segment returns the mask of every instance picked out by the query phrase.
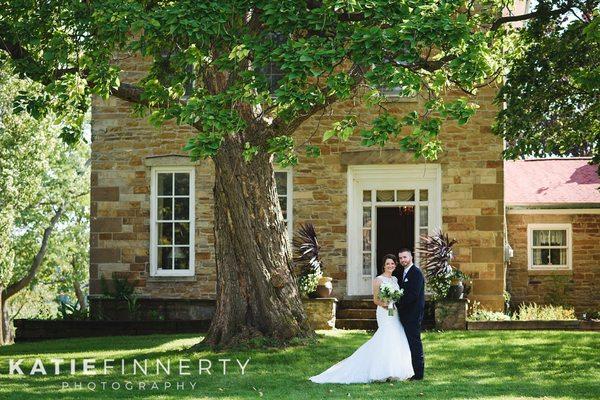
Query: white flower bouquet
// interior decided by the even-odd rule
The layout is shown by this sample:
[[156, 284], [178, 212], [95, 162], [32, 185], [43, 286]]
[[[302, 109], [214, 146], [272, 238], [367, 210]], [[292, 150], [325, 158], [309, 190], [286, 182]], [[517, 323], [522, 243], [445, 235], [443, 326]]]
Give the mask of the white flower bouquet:
[[392, 284], [386, 283], [381, 283], [379, 290], [379, 299], [384, 302], [388, 302], [388, 315], [393, 317], [394, 313], [394, 306], [395, 302], [399, 300], [404, 293], [404, 289], [396, 289]]

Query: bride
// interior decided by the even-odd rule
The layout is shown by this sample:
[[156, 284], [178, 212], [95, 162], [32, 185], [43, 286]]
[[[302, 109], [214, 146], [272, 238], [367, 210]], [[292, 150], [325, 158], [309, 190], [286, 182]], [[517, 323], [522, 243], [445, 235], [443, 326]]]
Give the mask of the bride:
[[373, 336], [350, 356], [334, 365], [320, 374], [309, 379], [314, 383], [361, 383], [390, 380], [407, 380], [414, 375], [411, 359], [411, 354], [406, 336], [397, 314], [397, 309], [394, 309], [394, 316], [389, 316], [386, 303], [378, 299], [379, 288], [382, 283], [390, 283], [397, 289], [399, 288], [397, 278], [391, 275], [397, 265], [397, 258], [393, 255], [389, 254], [384, 257], [384, 272], [373, 280], [373, 289], [374, 303], [378, 305], [376, 313], [378, 328]]

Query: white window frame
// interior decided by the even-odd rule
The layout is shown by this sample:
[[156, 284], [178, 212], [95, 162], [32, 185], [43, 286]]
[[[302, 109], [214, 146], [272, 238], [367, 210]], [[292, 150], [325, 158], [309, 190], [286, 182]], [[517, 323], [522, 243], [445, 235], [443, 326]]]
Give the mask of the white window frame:
[[[540, 224], [527, 224], [527, 248], [528, 270], [536, 271], [553, 270], [572, 270], [572, 224], [568, 223], [544, 223]], [[533, 230], [566, 230], [567, 264], [565, 265], [533, 265]], [[549, 248], [554, 248], [557, 246], [552, 246]]]
[[[287, 211], [287, 226], [288, 236], [291, 242], [293, 238], [293, 188], [293, 170], [291, 167], [285, 168], [279, 168], [275, 167], [274, 170], [275, 173], [280, 172], [278, 173], [284, 172], [286, 173], [287, 187], [286, 201]], [[279, 200], [279, 193], [278, 198]]]
[[[159, 277], [170, 276], [174, 277], [191, 276], [195, 276], [195, 168], [192, 166], [156, 166], [151, 169], [150, 217], [150, 275]], [[158, 181], [157, 177], [158, 173], [180, 173], [182, 172], [190, 174], [189, 201], [189, 213], [190, 225], [189, 230], [190, 234], [189, 247], [189, 268], [177, 270], [165, 270], [157, 268], [158, 247], [157, 246], [157, 197], [158, 189], [157, 187]]]
[[378, 88], [380, 95], [384, 98], [383, 102], [417, 102], [418, 100], [417, 95], [409, 96], [404, 96], [400, 94], [401, 87], [380, 87]]

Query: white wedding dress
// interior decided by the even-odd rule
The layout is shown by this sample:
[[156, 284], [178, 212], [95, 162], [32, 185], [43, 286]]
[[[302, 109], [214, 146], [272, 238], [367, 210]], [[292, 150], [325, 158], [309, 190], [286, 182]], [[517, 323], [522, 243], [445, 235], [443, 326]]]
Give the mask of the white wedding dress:
[[[319, 375], [309, 378], [314, 383], [364, 383], [376, 381], [384, 381], [388, 378], [394, 380], [406, 380], [414, 375], [411, 359], [411, 355], [406, 335], [397, 315], [397, 311], [394, 307], [394, 315], [390, 316], [386, 308], [378, 306], [376, 313], [378, 328], [374, 335], [350, 356], [334, 365]], [[398, 282], [396, 277], [389, 278], [380, 275], [376, 279], [389, 283], [398, 288]]]

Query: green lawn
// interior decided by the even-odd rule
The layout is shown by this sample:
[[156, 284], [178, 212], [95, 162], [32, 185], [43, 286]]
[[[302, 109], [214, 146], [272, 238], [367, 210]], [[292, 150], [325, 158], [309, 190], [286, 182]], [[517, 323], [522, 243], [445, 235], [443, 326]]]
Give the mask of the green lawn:
[[[291, 348], [284, 350], [254, 350], [217, 353], [207, 352], [193, 353], [187, 350], [201, 339], [192, 335], [163, 335], [63, 340], [18, 344], [0, 349], [0, 399], [82, 399], [151, 398], [170, 399], [241, 398], [294, 399], [348, 398], [501, 399], [600, 399], [600, 334], [591, 332], [537, 332], [530, 331], [425, 333], [424, 338], [426, 357], [426, 380], [422, 382], [408, 382], [348, 385], [316, 385], [306, 379], [350, 354], [370, 336], [363, 331], [339, 331], [334, 332], [320, 332], [318, 345]], [[54, 375], [54, 366], [49, 362], [51, 358], [73, 359], [94, 358], [100, 360], [108, 359], [126, 359], [127, 375], [121, 375], [120, 370], [109, 375]], [[180, 359], [191, 359], [190, 376], [179, 376], [173, 369], [171, 375], [131, 375], [131, 365], [134, 359], [147, 360], [154, 371], [157, 357], [165, 364], [170, 358], [174, 370]], [[8, 364], [11, 359], [25, 359], [21, 365], [25, 375], [30, 372], [35, 358], [41, 358], [49, 375], [22, 376], [8, 375]], [[222, 364], [213, 365], [212, 374], [198, 375], [197, 359], [208, 359], [216, 364], [219, 358], [231, 358], [227, 375], [222, 374]], [[243, 361], [250, 358], [245, 375], [241, 375], [239, 367], [233, 367], [236, 358]], [[109, 388], [114, 381], [122, 385], [117, 391]], [[96, 383], [96, 391], [91, 391], [85, 386], [89, 383]], [[133, 382], [133, 390], [127, 390], [124, 386], [126, 381]], [[177, 381], [186, 385], [184, 390], [176, 390]], [[147, 383], [146, 390], [139, 390], [139, 382]], [[164, 390], [164, 382], [171, 382], [172, 388]], [[82, 382], [82, 388], [73, 387], [74, 382]], [[151, 389], [152, 382], [157, 382], [159, 389]], [[101, 388], [102, 382], [108, 382], [106, 390]], [[63, 381], [71, 386], [62, 390]], [[189, 387], [190, 382], [196, 382], [195, 389]], [[80, 360], [76, 366], [81, 370]]]

